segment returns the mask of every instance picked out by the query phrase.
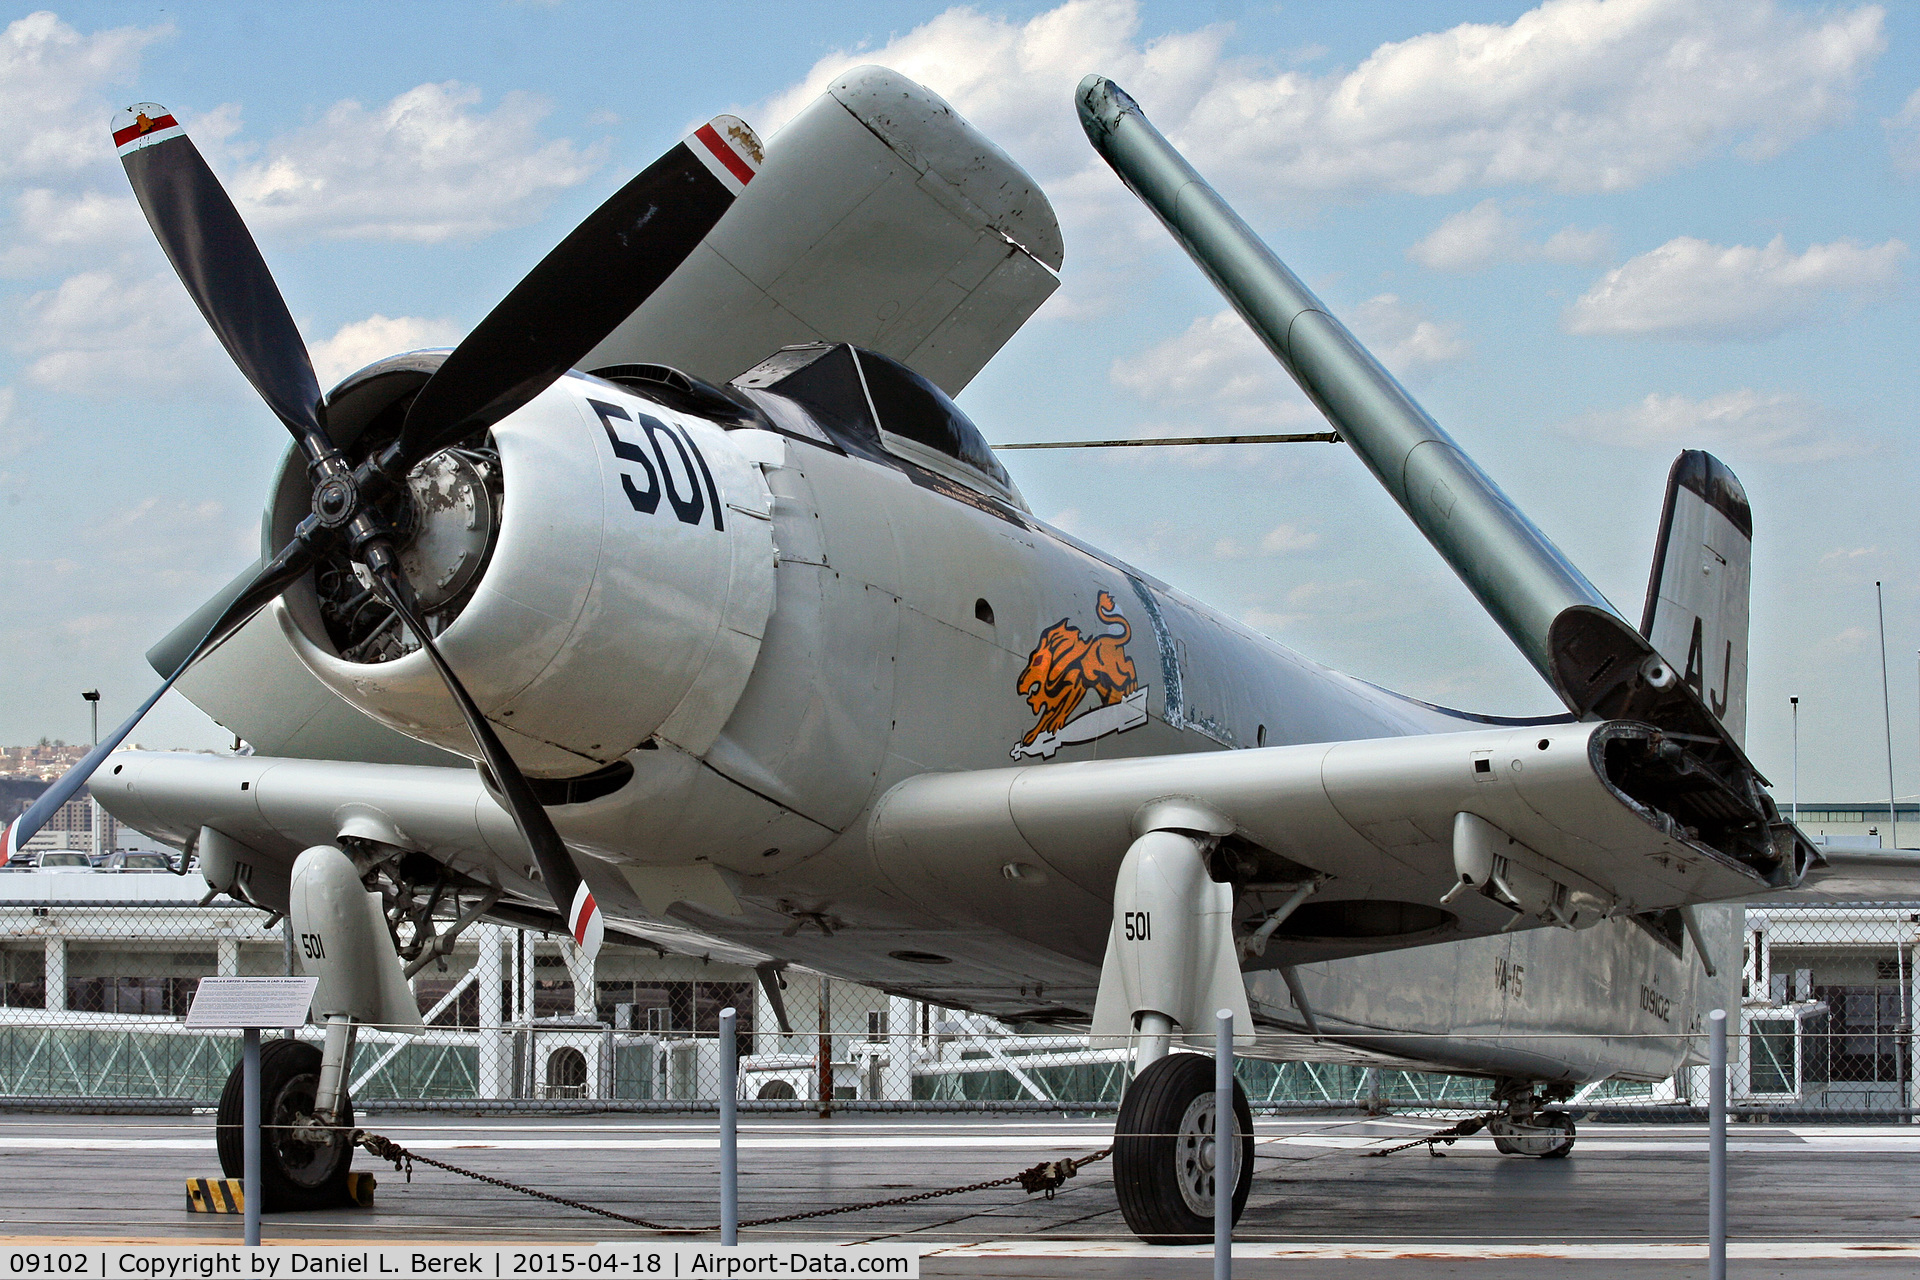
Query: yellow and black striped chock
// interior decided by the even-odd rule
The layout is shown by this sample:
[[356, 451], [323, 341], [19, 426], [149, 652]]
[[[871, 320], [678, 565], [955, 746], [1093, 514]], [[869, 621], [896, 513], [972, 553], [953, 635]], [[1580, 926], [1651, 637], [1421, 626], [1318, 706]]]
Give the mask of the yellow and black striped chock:
[[186, 1180], [187, 1207], [190, 1212], [236, 1214], [242, 1213], [244, 1209], [243, 1182], [239, 1179], [223, 1179], [191, 1178]]
[[[186, 1180], [188, 1211], [196, 1213], [238, 1214], [244, 1211], [243, 1181], [239, 1179], [219, 1179], [196, 1178]], [[371, 1173], [354, 1170], [346, 1175], [347, 1207], [372, 1207], [378, 1179]]]

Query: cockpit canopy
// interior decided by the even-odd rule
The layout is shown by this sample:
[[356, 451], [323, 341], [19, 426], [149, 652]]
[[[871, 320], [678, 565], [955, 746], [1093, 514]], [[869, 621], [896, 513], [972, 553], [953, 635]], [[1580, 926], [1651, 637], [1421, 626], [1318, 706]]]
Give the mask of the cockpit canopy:
[[731, 387], [764, 411], [782, 429], [818, 438], [821, 433], [846, 452], [894, 463], [899, 460], [930, 470], [1025, 509], [1016, 487], [974, 424], [940, 388], [905, 365], [881, 354], [843, 344], [810, 344], [785, 348], [732, 382]]
[[976, 427], [941, 389], [913, 369], [886, 356], [846, 344], [811, 343], [783, 348], [722, 388], [662, 365], [619, 365], [594, 370], [592, 375], [618, 382], [668, 406], [701, 416], [728, 429], [755, 428], [772, 429], [827, 444], [844, 452], [924, 477], [930, 474], [1026, 512], [1025, 500]]

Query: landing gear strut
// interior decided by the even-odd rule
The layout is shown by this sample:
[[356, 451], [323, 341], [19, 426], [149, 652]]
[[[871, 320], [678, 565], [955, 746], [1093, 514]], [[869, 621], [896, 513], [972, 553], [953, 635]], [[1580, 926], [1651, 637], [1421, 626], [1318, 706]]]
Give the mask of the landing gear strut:
[[1572, 1094], [1568, 1086], [1548, 1086], [1544, 1093], [1537, 1093], [1533, 1081], [1502, 1078], [1495, 1085], [1491, 1099], [1505, 1108], [1503, 1113], [1488, 1121], [1486, 1130], [1493, 1135], [1496, 1149], [1502, 1154], [1527, 1156], [1543, 1159], [1563, 1159], [1570, 1153], [1575, 1143], [1576, 1126], [1571, 1116], [1559, 1109], [1546, 1109], [1544, 1103], [1563, 1100]]
[[[1213, 1057], [1190, 1053], [1174, 1053], [1154, 1061], [1133, 1079], [1122, 1100], [1113, 1148], [1114, 1176], [1119, 1203], [1129, 1228], [1148, 1244], [1202, 1244], [1213, 1238], [1217, 1129]], [[1232, 1213], [1236, 1222], [1243, 1210], [1251, 1187], [1253, 1158], [1252, 1117], [1245, 1095], [1235, 1082], [1233, 1116], [1227, 1140], [1238, 1143]]]

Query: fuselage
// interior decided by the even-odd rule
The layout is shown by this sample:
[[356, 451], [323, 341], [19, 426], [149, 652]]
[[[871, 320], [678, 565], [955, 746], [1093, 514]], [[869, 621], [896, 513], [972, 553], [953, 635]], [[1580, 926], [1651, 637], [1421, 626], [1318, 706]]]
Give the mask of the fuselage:
[[[989, 927], [947, 916], [893, 883], [872, 845], [869, 818], [890, 787], [924, 773], [1467, 731], [1508, 722], [1435, 708], [1328, 669], [1030, 516], [1011, 487], [976, 480], [964, 460], [885, 435], [862, 449], [760, 397], [773, 420], [729, 428], [609, 382], [567, 377], [518, 415], [574, 414], [594, 402], [669, 423], [717, 475], [732, 519], [770, 517], [774, 556], [771, 609], [738, 700], [704, 748], [688, 751], [659, 733], [623, 756], [633, 775], [611, 792], [549, 809], [568, 844], [597, 860], [596, 891], [611, 921], [640, 927], [662, 918], [782, 959], [897, 993], [1013, 1019], [1073, 1024], [1091, 1013], [1111, 910], [1011, 910]], [[1691, 949], [1623, 920], [1576, 932], [1540, 929], [1301, 966], [1302, 1012], [1273, 968], [1247, 974], [1255, 1018], [1272, 1032], [1300, 1032], [1315, 1018], [1328, 1044], [1281, 1036], [1256, 1051], [1282, 1058], [1360, 1056], [1464, 1071], [1582, 1081], [1621, 1073], [1659, 1079], [1679, 1066], [1709, 987]], [[539, 900], [523, 860], [479, 850], [463, 856], [464, 870]], [[606, 467], [592, 497], [612, 520], [675, 520], [667, 504], [642, 513]], [[726, 492], [739, 457], [751, 459], [771, 504]], [[1009, 885], [1009, 894], [1080, 894], [1078, 887]], [[1708, 931], [1724, 947], [1736, 931], [1729, 925]], [[515, 502], [510, 459], [505, 503]]]
[[[752, 678], [720, 737], [701, 760], [704, 787], [685, 788], [676, 751], [634, 751], [630, 840], [608, 854], [682, 866], [702, 860], [724, 869], [740, 915], [685, 901], [670, 909], [681, 922], [847, 978], [1008, 1017], [1056, 1018], [1090, 1010], [1107, 922], [1063, 912], [1008, 913], [995, 932], [972, 935], [891, 886], [869, 847], [868, 815], [891, 786], [917, 774], [1033, 763], [1227, 750], [1476, 729], [1500, 722], [1423, 705], [1310, 661], [1215, 610], [1041, 522], [1011, 502], [963, 493], [941, 473], [859, 457], [817, 441], [783, 435], [764, 474], [774, 497], [775, 606]], [[1698, 1004], [1699, 962], [1625, 921], [1574, 934], [1541, 930], [1305, 966], [1299, 980], [1322, 1030], [1342, 1029], [1377, 1053], [1462, 1067], [1589, 1079], [1624, 1071], [1656, 1078], [1671, 1073]], [[1250, 973], [1251, 995], [1278, 1026], [1302, 1025], [1277, 973]], [[724, 848], [713, 839], [736, 823], [700, 820], [718, 809], [753, 812]], [[951, 963], [935, 967], [899, 960], [894, 953], [944, 955]], [[1531, 1038], [1546, 1030], [1575, 1033], [1551, 1046]], [[1123, 704], [1144, 695], [1144, 714], [1134, 723]]]

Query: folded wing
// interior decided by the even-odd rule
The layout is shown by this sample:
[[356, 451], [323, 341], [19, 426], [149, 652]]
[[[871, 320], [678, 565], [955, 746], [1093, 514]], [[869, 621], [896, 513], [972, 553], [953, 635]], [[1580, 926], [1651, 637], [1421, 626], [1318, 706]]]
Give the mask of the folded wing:
[[[1302, 884], [1313, 892], [1267, 939], [1251, 966], [1287, 965], [1540, 926], [1584, 928], [1603, 918], [1760, 894], [1769, 882], [1734, 852], [1742, 839], [1795, 840], [1789, 824], [1757, 833], [1732, 827], [1711, 790], [1690, 791], [1687, 778], [1661, 773], [1663, 735], [1647, 726], [1615, 721], [925, 775], [901, 783], [883, 801], [873, 822], [872, 847], [879, 868], [903, 894], [930, 912], [1046, 932], [1069, 950], [1097, 954], [1107, 938], [1115, 873], [1132, 840], [1150, 824], [1221, 835], [1211, 874], [1236, 886], [1235, 929], [1243, 938]], [[1014, 922], [1025, 896], [1009, 884], [1038, 875], [1081, 891], [1047, 894], [1043, 916]]]

